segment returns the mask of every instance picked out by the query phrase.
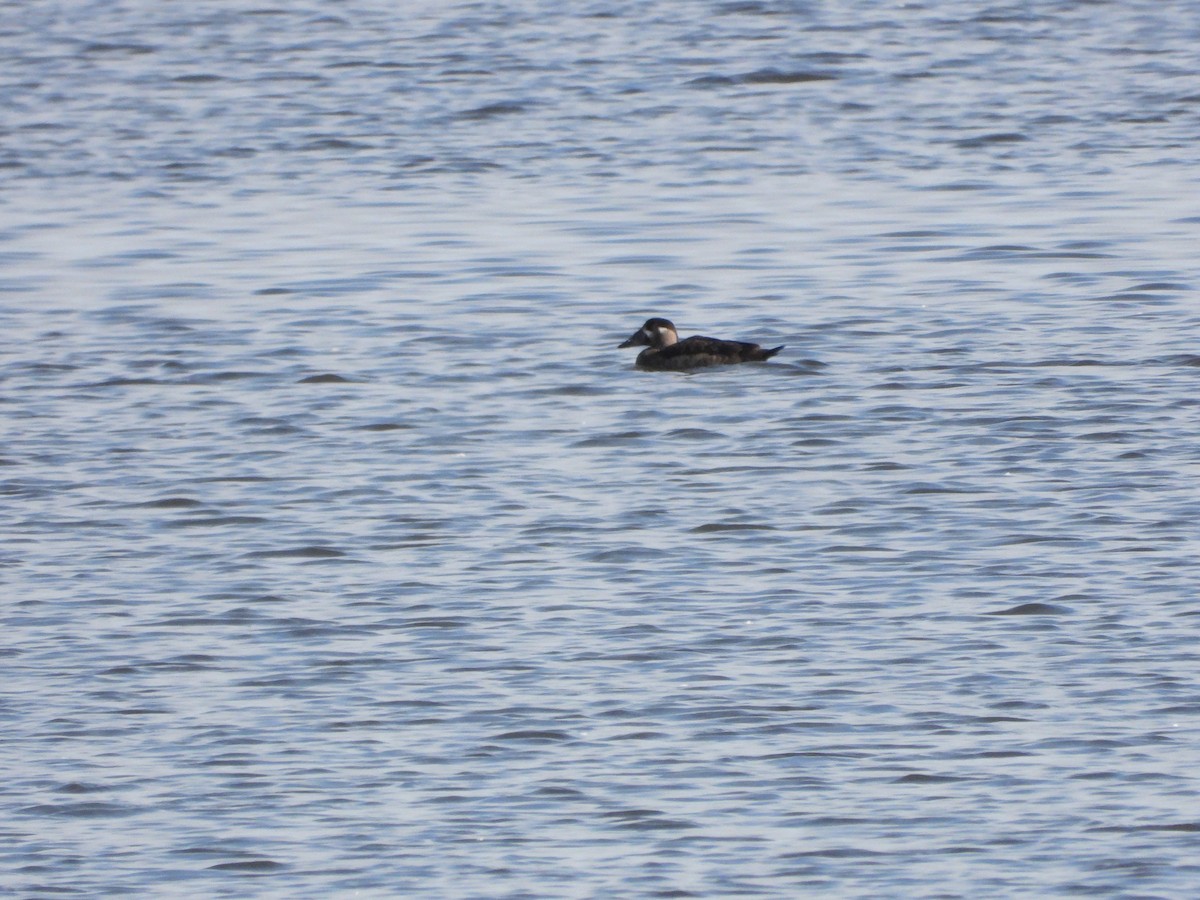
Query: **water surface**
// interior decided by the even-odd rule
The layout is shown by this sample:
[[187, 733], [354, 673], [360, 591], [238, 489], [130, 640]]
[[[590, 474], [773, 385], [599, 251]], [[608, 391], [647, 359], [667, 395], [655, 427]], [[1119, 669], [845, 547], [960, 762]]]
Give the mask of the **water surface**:
[[[1198, 475], [1197, 136], [1196, 4], [542, 3], [143, 4], [9, 3], [0, 120], [0, 468], [3, 604], [2, 887], [15, 895], [570, 897], [621, 896], [1190, 896], [1196, 888]], [[773, 362], [683, 376], [638, 372], [617, 344], [652, 314], [696, 332], [788, 345]]]

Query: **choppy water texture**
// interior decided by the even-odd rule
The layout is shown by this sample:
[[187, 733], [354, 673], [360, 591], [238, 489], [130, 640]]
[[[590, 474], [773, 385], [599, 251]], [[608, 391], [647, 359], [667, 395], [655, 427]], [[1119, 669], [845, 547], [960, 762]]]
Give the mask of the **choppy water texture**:
[[[1198, 4], [1141, 2], [892, 4], [783, 2], [183, 3], [20, 1], [3, 4], [0, 133], [0, 450], [3, 704], [0, 708], [0, 887], [15, 895], [569, 897], [660, 896], [1195, 896], [1198, 813], [1200, 412]], [[773, 362], [684, 376], [640, 372], [616, 345], [650, 315], [670, 316], [683, 330], [788, 345]]]

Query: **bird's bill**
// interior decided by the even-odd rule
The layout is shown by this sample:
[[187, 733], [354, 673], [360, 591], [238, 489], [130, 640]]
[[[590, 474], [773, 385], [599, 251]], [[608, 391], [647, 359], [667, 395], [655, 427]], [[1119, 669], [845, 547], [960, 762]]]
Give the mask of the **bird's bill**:
[[635, 346], [649, 345], [649, 341], [643, 329], [639, 330], [628, 339], [619, 345], [618, 348], [625, 348]]

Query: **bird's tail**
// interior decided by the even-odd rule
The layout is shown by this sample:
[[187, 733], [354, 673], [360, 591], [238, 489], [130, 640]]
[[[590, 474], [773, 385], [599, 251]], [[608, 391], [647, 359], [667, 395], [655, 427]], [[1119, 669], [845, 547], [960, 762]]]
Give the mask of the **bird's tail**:
[[759, 360], [765, 360], [771, 358], [785, 348], [786, 345], [781, 345], [771, 349], [763, 349], [756, 358]]

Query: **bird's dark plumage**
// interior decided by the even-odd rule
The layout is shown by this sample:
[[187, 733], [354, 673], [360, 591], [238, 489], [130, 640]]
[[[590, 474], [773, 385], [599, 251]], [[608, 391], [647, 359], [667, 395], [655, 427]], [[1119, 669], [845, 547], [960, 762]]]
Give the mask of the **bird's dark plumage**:
[[619, 347], [646, 346], [637, 357], [637, 365], [644, 369], [670, 371], [685, 371], [708, 366], [767, 360], [782, 350], [783, 346], [765, 349], [758, 344], [699, 336], [692, 336], [680, 341], [675, 326], [667, 319], [655, 317], [648, 320], [640, 329]]

